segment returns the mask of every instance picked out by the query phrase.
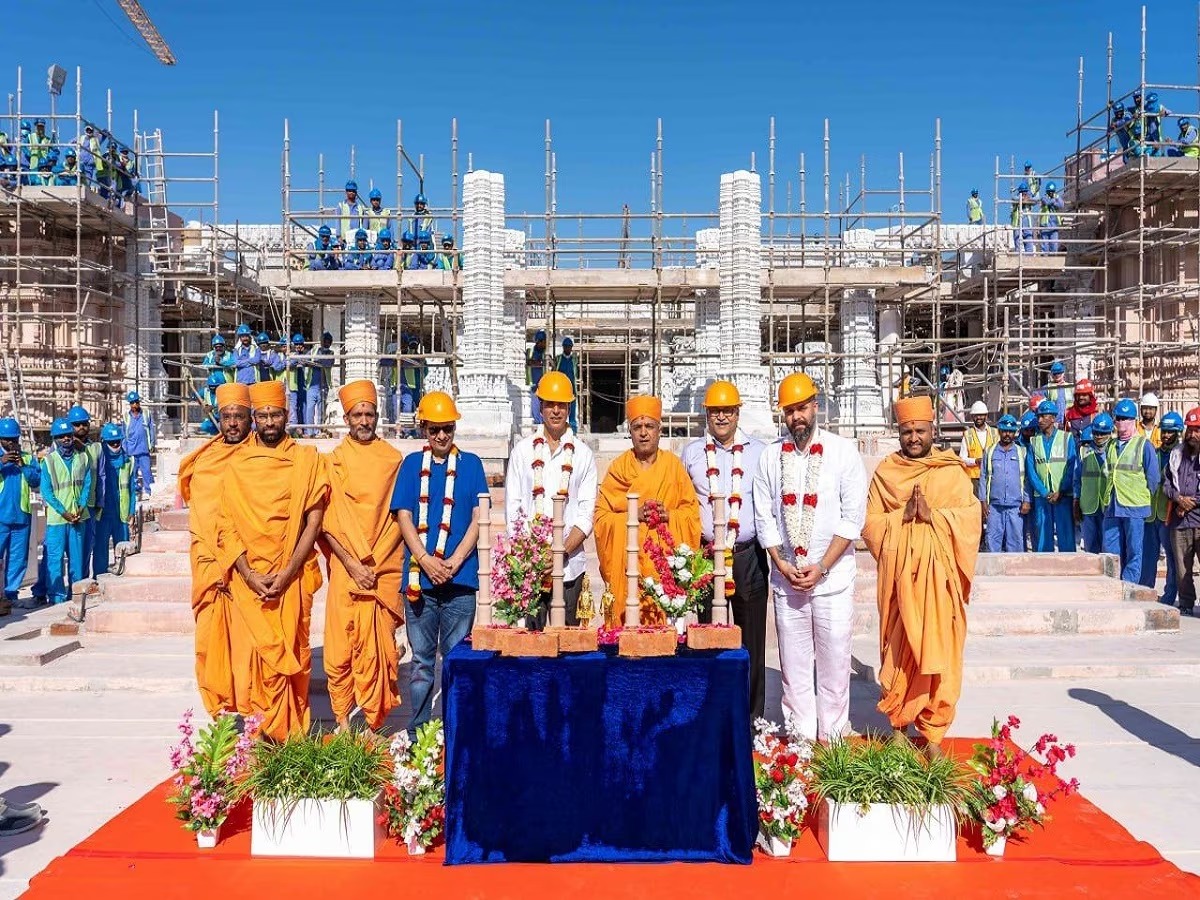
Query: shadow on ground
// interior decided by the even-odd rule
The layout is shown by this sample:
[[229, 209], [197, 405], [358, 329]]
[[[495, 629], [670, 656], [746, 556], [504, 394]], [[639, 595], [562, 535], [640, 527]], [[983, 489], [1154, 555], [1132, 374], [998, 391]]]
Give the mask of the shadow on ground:
[[1133, 706], [1104, 692], [1083, 688], [1071, 688], [1067, 693], [1071, 698], [1096, 707], [1131, 735], [1145, 743], [1196, 766], [1200, 766], [1200, 743], [1197, 739], [1144, 710]]

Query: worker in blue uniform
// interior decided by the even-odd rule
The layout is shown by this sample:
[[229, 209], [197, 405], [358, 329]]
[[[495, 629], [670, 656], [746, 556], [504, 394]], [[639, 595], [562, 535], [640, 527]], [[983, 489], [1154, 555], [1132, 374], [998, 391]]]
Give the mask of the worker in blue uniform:
[[335, 356], [332, 346], [333, 335], [327, 331], [322, 333], [320, 345], [314, 348], [311, 355], [307, 392], [307, 422], [311, 425], [321, 425], [325, 423], [328, 393]]
[[419, 242], [419, 236], [423, 231], [432, 236], [436, 229], [436, 220], [428, 213], [427, 201], [423, 192], [417, 194], [413, 199], [414, 213], [406, 230], [410, 231]]
[[[1038, 426], [1036, 412], [1028, 411], [1023, 414], [1019, 424], [1020, 429], [1017, 439], [1017, 443], [1024, 447], [1028, 455], [1032, 450], [1032, 441], [1038, 430]], [[1034, 516], [1032, 510], [1032, 495], [1030, 513], [1022, 516], [1023, 524], [1024, 545], [1025, 551], [1033, 551], [1036, 547], [1036, 540], [1034, 526]]]
[[[573, 395], [577, 397], [579, 393], [577, 385], [576, 359], [573, 354], [574, 340], [569, 337], [565, 337], [562, 342], [562, 352], [556, 363], [556, 370], [566, 375], [571, 382]], [[571, 430], [577, 430], [577, 400], [572, 400], [569, 407], [568, 419]]]
[[71, 585], [88, 577], [84, 562], [88, 559], [86, 543], [90, 498], [94, 490], [94, 468], [87, 454], [78, 449], [74, 429], [66, 418], [54, 419], [50, 434], [55, 446], [41, 461], [41, 496], [47, 507], [47, 524], [43, 550], [45, 597], [53, 603], [64, 603], [69, 597], [69, 586], [63, 583], [64, 560], [69, 560], [68, 575]]
[[417, 252], [409, 256], [410, 264], [407, 268], [415, 270], [427, 270], [435, 267], [436, 259], [432, 244], [432, 234], [427, 231], [421, 231], [416, 235], [417, 247]]
[[1143, 157], [1152, 157], [1157, 155], [1157, 150], [1152, 146], [1148, 145], [1144, 139], [1144, 129], [1141, 121], [1134, 120], [1129, 127], [1130, 139], [1128, 148], [1123, 155], [1126, 160]]
[[1110, 477], [1110, 488], [1101, 498], [1105, 508], [1103, 552], [1118, 555], [1121, 561], [1121, 579], [1136, 584], [1140, 578], [1145, 520], [1150, 515], [1153, 497], [1159, 486], [1160, 476], [1157, 454], [1150, 440], [1137, 433], [1138, 406], [1132, 399], [1123, 398], [1116, 403], [1113, 412], [1117, 437], [1106, 446]]
[[124, 451], [133, 462], [139, 482], [138, 489], [139, 496], [149, 496], [154, 481], [150, 455], [155, 451], [155, 424], [150, 413], [143, 410], [140, 394], [136, 391], [132, 391], [127, 394], [128, 411], [124, 417]]
[[16, 418], [0, 418], [0, 555], [3, 559], [4, 601], [11, 606], [18, 601], [18, 594], [26, 575], [32, 522], [30, 494], [39, 488], [41, 477], [40, 467], [33, 454], [22, 450], [20, 444], [21, 430]]
[[19, 173], [18, 158], [14, 148], [9, 142], [8, 136], [0, 130], [0, 188], [11, 190], [15, 189], [19, 183]]
[[115, 183], [117, 195], [123, 201], [131, 200], [138, 191], [138, 172], [136, 164], [131, 158], [129, 148], [121, 147], [116, 163], [115, 178]]
[[[289, 407], [289, 423], [294, 426], [301, 426], [307, 424], [307, 397], [311, 368], [309, 364], [309, 356], [306, 352], [306, 342], [302, 334], [296, 332], [292, 337], [291, 349], [285, 360], [285, 373], [284, 377]], [[294, 432], [300, 433], [297, 427]]]
[[536, 388], [546, 370], [546, 332], [540, 329], [535, 332], [533, 347], [527, 354], [526, 366], [527, 384], [531, 394], [531, 415], [534, 425], [542, 424], [541, 402], [536, 393]]
[[85, 533], [84, 558], [81, 563], [84, 578], [91, 577], [91, 562], [96, 522], [100, 509], [100, 499], [106, 472], [101, 465], [102, 447], [100, 443], [91, 440], [91, 428], [90, 415], [84, 407], [76, 405], [68, 409], [67, 420], [73, 429], [76, 451], [86, 457], [92, 470], [91, 489], [87, 496], [89, 513]]
[[1150, 92], [1146, 95], [1145, 110], [1143, 118], [1145, 123], [1145, 132], [1147, 139], [1155, 148], [1158, 155], [1165, 155], [1162, 148], [1158, 146], [1161, 140], [1161, 123], [1163, 118], [1171, 115], [1171, 111], [1161, 104], [1157, 92]]
[[368, 243], [368, 232], [361, 228], [354, 233], [354, 243], [352, 247], [343, 257], [343, 268], [350, 270], [363, 270], [370, 269], [373, 258], [373, 252]]
[[1110, 133], [1114, 134], [1120, 144], [1122, 152], [1127, 151], [1130, 143], [1130, 129], [1133, 119], [1127, 112], [1123, 104], [1119, 103], [1112, 103], [1111, 111]]
[[375, 249], [372, 255], [370, 267], [375, 270], [393, 270], [396, 266], [396, 253], [390, 229], [384, 228], [378, 232]]
[[199, 432], [205, 435], [214, 436], [219, 433], [218, 412], [216, 397], [216, 389], [226, 382], [222, 374], [214, 372], [210, 374], [203, 390], [195, 393], [196, 400], [200, 403], [205, 416], [199, 426]]
[[1055, 182], [1049, 180], [1045, 186], [1044, 194], [1041, 199], [1041, 204], [1039, 220], [1041, 245], [1042, 254], [1057, 254], [1060, 249], [1059, 237], [1060, 215], [1064, 207], [1062, 198], [1058, 196]]
[[352, 179], [345, 183], [345, 197], [338, 205], [338, 237], [344, 240], [348, 233], [359, 228], [369, 227], [366, 221], [367, 207], [359, 196], [357, 183]]
[[1166, 155], [1174, 157], [1184, 157], [1195, 158], [1200, 157], [1200, 132], [1189, 117], [1183, 117], [1178, 120], [1179, 133], [1174, 146], [1167, 148]]
[[234, 362], [232, 354], [227, 351], [225, 338], [221, 335], [216, 333], [211, 340], [211, 349], [204, 357], [201, 364], [209, 375], [220, 374], [223, 383], [233, 381]]
[[437, 269], [448, 271], [461, 271], [463, 263], [462, 253], [455, 248], [454, 236], [450, 233], [442, 236], [441, 250], [437, 255], [435, 265]]
[[1014, 416], [1005, 414], [997, 421], [998, 442], [985, 450], [981, 462], [978, 484], [978, 497], [984, 508], [986, 525], [986, 551], [991, 552], [1024, 552], [1024, 520], [1030, 513], [1030, 498], [1026, 474], [1027, 449], [1017, 442], [1019, 425]]
[[1022, 181], [1018, 186], [1017, 191], [1018, 195], [1012, 206], [1011, 223], [1014, 230], [1014, 248], [1018, 253], [1031, 254], [1036, 253], [1036, 246], [1034, 240], [1034, 227], [1033, 222], [1036, 199], [1031, 193], [1028, 182]]
[[96, 519], [92, 563], [93, 578], [109, 571], [111, 545], [129, 540], [131, 524], [134, 516], [137, 493], [137, 474], [133, 460], [124, 450], [125, 433], [120, 425], [109, 423], [101, 427], [100, 440], [103, 449], [100, 463], [105, 472], [103, 491]]
[[44, 119], [40, 118], [35, 120], [33, 129], [28, 138], [29, 169], [34, 170], [41, 169], [44, 162], [54, 154], [52, 146], [54, 142], [51, 136], [46, 133], [46, 123]]
[[400, 363], [399, 377], [400, 383], [401, 411], [405, 413], [415, 413], [419, 405], [423, 392], [424, 364], [419, 355], [420, 349], [420, 340], [415, 336], [410, 336]]
[[276, 353], [275, 346], [267, 332], [261, 332], [256, 335], [256, 340], [260, 353], [260, 361], [256, 373], [256, 379], [260, 382], [274, 380], [274, 374], [273, 364]]
[[405, 270], [413, 269], [416, 265], [415, 238], [414, 234], [410, 230], [405, 230], [401, 236], [400, 252], [399, 257], [398, 266]]
[[1076, 468], [1074, 478], [1075, 518], [1081, 529], [1084, 552], [1101, 553], [1103, 548], [1104, 520], [1105, 511], [1103, 499], [1111, 483], [1111, 476], [1108, 453], [1114, 427], [1113, 418], [1107, 413], [1098, 413], [1085, 430], [1091, 440], [1079, 448], [1079, 464]]
[[1064, 362], [1056, 360], [1050, 365], [1050, 380], [1042, 392], [1043, 396], [1055, 404], [1059, 411], [1057, 417], [1056, 424], [1060, 426], [1064, 424], [1067, 410], [1075, 403], [1075, 393], [1074, 386], [1066, 379], [1066, 368]]
[[91, 124], [86, 124], [84, 136], [79, 142], [79, 162], [85, 185], [89, 188], [94, 190], [99, 186], [98, 175], [104, 171], [106, 165], [101, 138]]
[[1078, 464], [1078, 455], [1073, 435], [1057, 426], [1058, 408], [1052, 400], [1042, 400], [1037, 409], [1039, 431], [1031, 440], [1031, 451], [1027, 456], [1027, 478], [1031, 493], [1037, 552], [1076, 552], [1073, 507], [1073, 486], [1075, 469]]
[[309, 270], [336, 270], [341, 268], [337, 245], [333, 241], [330, 226], [322, 225], [318, 230], [317, 238], [310, 244], [307, 265]]
[[1163, 604], [1174, 605], [1177, 598], [1176, 566], [1169, 528], [1169, 502], [1164, 490], [1170, 452], [1180, 445], [1184, 427], [1183, 417], [1178, 412], [1168, 412], [1163, 416], [1159, 428], [1162, 445], [1156, 450], [1161, 483], [1153, 494], [1150, 514], [1146, 519], [1143, 540], [1142, 565], [1139, 582], [1143, 586], [1151, 588], [1156, 587], [1159, 552], [1165, 553], [1167, 568], [1164, 590], [1159, 599]]
[[248, 324], [239, 325], [236, 332], [237, 342], [232, 352], [235, 382], [248, 385], [256, 383], [258, 379], [258, 368], [261, 363], [261, 350], [253, 341], [253, 333]]
[[74, 186], [78, 184], [80, 174], [75, 151], [68, 148], [65, 154], [64, 162], [54, 168], [55, 184], [59, 186]]
[[381, 231], [391, 229], [391, 222], [392, 210], [382, 207], [382, 193], [378, 188], [372, 188], [368, 195], [369, 206], [363, 218], [365, 222], [364, 229], [375, 232], [377, 241]]

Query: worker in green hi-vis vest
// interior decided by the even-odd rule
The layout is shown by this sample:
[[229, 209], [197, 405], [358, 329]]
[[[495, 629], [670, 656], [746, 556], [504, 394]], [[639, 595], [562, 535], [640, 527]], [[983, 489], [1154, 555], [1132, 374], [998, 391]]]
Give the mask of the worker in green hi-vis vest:
[[1121, 560], [1121, 580], [1131, 583], [1139, 583], [1143, 554], [1144, 522], [1151, 512], [1152, 498], [1159, 486], [1160, 473], [1156, 451], [1150, 441], [1136, 431], [1138, 408], [1134, 399], [1122, 398], [1114, 407], [1116, 438], [1107, 447], [1107, 460], [1111, 474], [1111, 487], [1102, 498], [1105, 507], [1103, 552], [1118, 555]]
[[100, 463], [105, 473], [102, 483], [102, 493], [95, 530], [92, 563], [94, 576], [105, 574], [108, 570], [110, 558], [110, 545], [130, 540], [129, 526], [133, 518], [137, 492], [135, 461], [123, 450], [124, 430], [119, 424], [109, 423], [102, 427], [100, 435], [103, 453]]
[[75, 430], [66, 418], [54, 419], [50, 433], [55, 446], [41, 461], [41, 495], [47, 506], [47, 526], [43, 549], [43, 569], [39, 581], [42, 593], [35, 585], [35, 597], [44, 596], [53, 603], [64, 603], [68, 598], [68, 586], [63, 582], [64, 562], [69, 561], [69, 577], [71, 584], [85, 579], [85, 547], [89, 514], [89, 498], [93, 492], [94, 468], [87, 453], [77, 448]]
[[20, 445], [21, 430], [16, 418], [0, 418], [0, 557], [4, 557], [4, 602], [9, 605], [15, 603], [26, 574], [32, 522], [30, 492], [40, 485], [40, 468], [31, 453], [22, 451]]
[[1111, 475], [1107, 461], [1108, 446], [1114, 429], [1113, 421], [1109, 413], [1099, 413], [1093, 420], [1090, 426], [1091, 442], [1080, 446], [1080, 460], [1074, 476], [1075, 518], [1081, 528], [1084, 551], [1088, 553], [1100, 553], [1103, 545], [1103, 532], [1104, 512], [1102, 498], [1107, 491]]
[[1179, 446], [1184, 429], [1184, 419], [1179, 413], [1174, 411], [1165, 413], [1157, 430], [1160, 434], [1160, 445], [1156, 450], [1161, 478], [1158, 489], [1153, 493], [1151, 511], [1144, 524], [1142, 571], [1139, 581], [1141, 585], [1152, 589], [1156, 587], [1159, 552], [1165, 552], [1167, 566], [1166, 579], [1160, 601], [1167, 605], [1174, 605], [1177, 595], [1176, 565], [1168, 526], [1169, 512], [1169, 503], [1165, 493], [1166, 472], [1171, 451]]

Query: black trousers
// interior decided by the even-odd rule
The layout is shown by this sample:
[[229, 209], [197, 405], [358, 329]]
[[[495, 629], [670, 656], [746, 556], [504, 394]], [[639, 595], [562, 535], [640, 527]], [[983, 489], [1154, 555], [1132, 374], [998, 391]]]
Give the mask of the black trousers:
[[[581, 576], [569, 581], [564, 581], [563, 590], [566, 615], [566, 625], [575, 627], [579, 624], [577, 612], [579, 598], [582, 592], [583, 577]], [[547, 591], [542, 598], [542, 606], [532, 626], [535, 630], [543, 630], [549, 622], [551, 595]]]
[[1200, 554], [1200, 529], [1188, 528], [1177, 528], [1169, 530], [1172, 544], [1171, 551], [1175, 554], [1177, 586], [1177, 605], [1180, 610], [1193, 610], [1196, 604], [1197, 594], [1195, 582], [1195, 570], [1197, 558]]
[[768, 561], [766, 551], [756, 542], [748, 542], [734, 549], [732, 571], [735, 586], [734, 593], [728, 598], [734, 622], [741, 628], [743, 646], [748, 650], [750, 669], [750, 703], [752, 719], [762, 717], [765, 711], [766, 643], [768, 600]]

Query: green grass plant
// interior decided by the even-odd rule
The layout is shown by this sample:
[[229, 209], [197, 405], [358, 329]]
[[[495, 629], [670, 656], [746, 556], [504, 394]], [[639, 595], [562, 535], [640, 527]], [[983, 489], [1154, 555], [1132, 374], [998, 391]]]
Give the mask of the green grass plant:
[[256, 801], [278, 801], [286, 805], [301, 799], [344, 801], [374, 799], [392, 776], [387, 741], [368, 731], [347, 730], [328, 735], [322, 732], [301, 736], [294, 735], [282, 742], [261, 741], [255, 747], [248, 775], [241, 788]]

